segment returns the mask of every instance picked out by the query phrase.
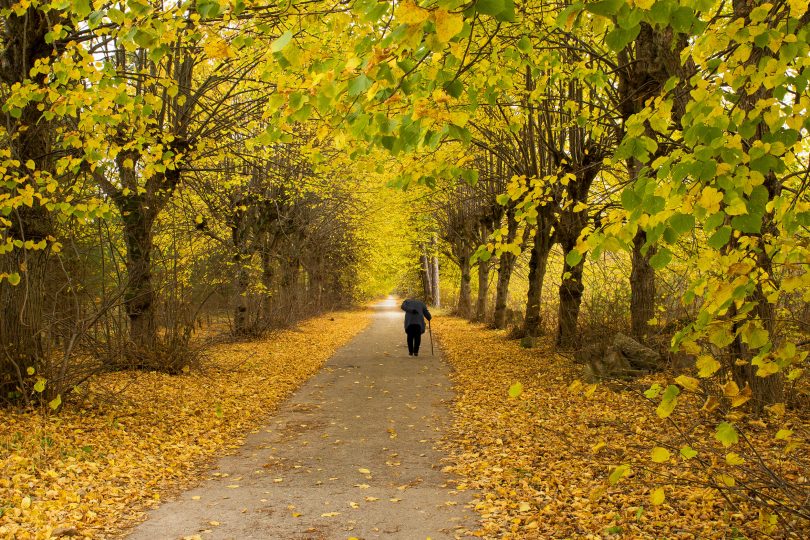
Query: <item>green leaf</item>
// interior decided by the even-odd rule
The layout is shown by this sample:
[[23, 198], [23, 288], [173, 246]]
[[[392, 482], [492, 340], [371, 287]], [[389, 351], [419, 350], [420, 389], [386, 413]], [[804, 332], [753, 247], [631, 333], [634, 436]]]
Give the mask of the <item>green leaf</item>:
[[769, 333], [766, 329], [754, 326], [750, 326], [748, 330], [743, 332], [744, 341], [748, 344], [750, 348], [757, 349], [762, 347], [768, 343], [769, 337]]
[[605, 42], [613, 51], [621, 51], [637, 37], [640, 31], [640, 25], [636, 25], [630, 28], [623, 28], [619, 26], [614, 27], [605, 37]]
[[521, 382], [517, 382], [509, 387], [508, 393], [511, 398], [516, 398], [520, 396], [523, 392], [523, 386]]
[[662, 419], [668, 417], [672, 412], [677, 404], [677, 397], [681, 391], [676, 385], [668, 385], [656, 410], [656, 414]]
[[589, 12], [607, 17], [617, 14], [621, 7], [625, 5], [625, 0], [602, 0], [597, 2], [586, 4], [585, 9]]
[[708, 240], [708, 245], [714, 249], [719, 250], [723, 247], [729, 242], [731, 235], [732, 229], [727, 226], [723, 226], [714, 233]]
[[6, 278], [10, 285], [15, 286], [19, 284], [21, 280], [20, 274], [18, 273], [14, 273], [7, 275], [7, 277]]
[[644, 395], [649, 399], [653, 399], [657, 397], [660, 393], [661, 387], [658, 383], [654, 383], [650, 388], [644, 391]]
[[371, 80], [364, 74], [361, 74], [356, 77], [348, 81], [348, 92], [351, 97], [356, 97], [370, 88], [372, 84]]
[[685, 445], [680, 448], [680, 455], [685, 459], [691, 459], [699, 453], [693, 449], [689, 445]]
[[672, 258], [672, 253], [666, 247], [662, 247], [650, 258], [649, 262], [652, 267], [657, 270], [660, 270], [666, 267], [670, 262]]
[[529, 53], [532, 51], [532, 47], [531, 40], [527, 36], [523, 36], [517, 43], [517, 47], [521, 52], [525, 53]]
[[733, 426], [727, 422], [721, 422], [716, 429], [715, 438], [727, 448], [738, 442], [738, 434]]
[[567, 254], [565, 258], [566, 264], [570, 267], [574, 267], [578, 265], [582, 260], [582, 255], [578, 250], [574, 249]]
[[36, 383], [35, 383], [33, 388], [36, 392], [40, 393], [44, 391], [46, 387], [46, 381], [43, 377], [38, 377]]
[[611, 485], [615, 485], [619, 481], [628, 474], [629, 474], [631, 470], [629, 464], [624, 464], [616, 467], [611, 473], [608, 480]]
[[694, 229], [695, 223], [695, 219], [693, 215], [687, 214], [675, 214], [669, 218], [668, 223], [673, 230], [680, 235], [684, 234]]
[[217, 404], [215, 411], [215, 415], [219, 418], [223, 418], [224, 417], [224, 413], [221, 404]]
[[270, 47], [271, 52], [275, 53], [283, 50], [290, 42], [293, 36], [292, 32], [288, 30], [285, 32], [275, 40], [272, 43]]
[[505, 0], [477, 0], [475, 3], [475, 7], [477, 11], [484, 14], [491, 15], [496, 15], [501, 12], [506, 8]]
[[623, 207], [627, 210], [632, 212], [634, 210], [641, 204], [642, 200], [636, 193], [632, 187], [629, 186], [623, 190], [621, 196], [621, 203]]

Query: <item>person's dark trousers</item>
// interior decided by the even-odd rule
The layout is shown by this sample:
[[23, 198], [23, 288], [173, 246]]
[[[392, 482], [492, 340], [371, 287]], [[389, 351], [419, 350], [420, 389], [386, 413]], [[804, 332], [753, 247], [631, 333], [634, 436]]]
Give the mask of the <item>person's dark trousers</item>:
[[406, 330], [407, 336], [407, 342], [408, 346], [409, 354], [414, 355], [418, 355], [419, 349], [421, 342], [421, 338], [422, 330], [420, 325], [416, 324], [413, 324], [408, 326]]

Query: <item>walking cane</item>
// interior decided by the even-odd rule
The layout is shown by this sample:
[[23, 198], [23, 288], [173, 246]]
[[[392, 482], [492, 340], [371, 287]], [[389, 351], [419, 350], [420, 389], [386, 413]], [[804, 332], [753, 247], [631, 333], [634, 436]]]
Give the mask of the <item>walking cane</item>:
[[434, 356], [434, 350], [432, 336], [432, 331], [431, 327], [430, 320], [428, 320], [429, 334], [431, 345], [431, 355]]

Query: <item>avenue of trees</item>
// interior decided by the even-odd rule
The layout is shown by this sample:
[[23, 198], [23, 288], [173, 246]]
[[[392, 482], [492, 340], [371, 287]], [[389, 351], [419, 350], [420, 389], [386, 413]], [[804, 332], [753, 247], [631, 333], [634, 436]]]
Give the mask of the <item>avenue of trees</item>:
[[[746, 414], [777, 416], [772, 425], [789, 452], [799, 444], [778, 418], [784, 409], [806, 410], [809, 397], [806, 372], [810, 330], [810, 146], [810, 12], [802, 0], [602, 0], [583, 2], [528, 0], [378, 0], [259, 2], [240, 0], [1, 0], [2, 46], [0, 53], [0, 401], [13, 405], [43, 403], [57, 411], [74, 387], [99, 370], [137, 368], [182, 373], [193, 360], [192, 334], [203, 322], [226, 320], [233, 335], [249, 337], [298, 318], [386, 291], [377, 270], [405, 267], [432, 303], [452, 298], [458, 315], [508, 327], [530, 347], [546, 332], [560, 351], [581, 351], [591, 336], [595, 297], [606, 308], [601, 338], [624, 331], [641, 345], [683, 362], [672, 384], [646, 391], [661, 419], [668, 419], [686, 392], [702, 398], [724, 448], [742, 437], [732, 423]], [[781, 478], [750, 488], [779, 508], [764, 503], [765, 519], [809, 519], [793, 485]], [[400, 215], [409, 208], [375, 192], [383, 182], [420, 195], [413, 221]], [[370, 209], [409, 229], [410, 250], [379, 217], [369, 218]], [[451, 262], [459, 279], [450, 290], [439, 276], [442, 260]]]

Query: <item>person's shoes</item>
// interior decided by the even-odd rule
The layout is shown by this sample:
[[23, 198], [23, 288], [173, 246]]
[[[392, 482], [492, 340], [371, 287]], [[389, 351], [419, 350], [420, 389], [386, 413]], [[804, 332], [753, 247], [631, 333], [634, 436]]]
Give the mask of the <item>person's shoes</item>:
[[409, 352], [409, 356], [413, 356], [414, 354], [415, 353]]
[[417, 356], [418, 358], [419, 354], [418, 353], [414, 353], [413, 356]]

